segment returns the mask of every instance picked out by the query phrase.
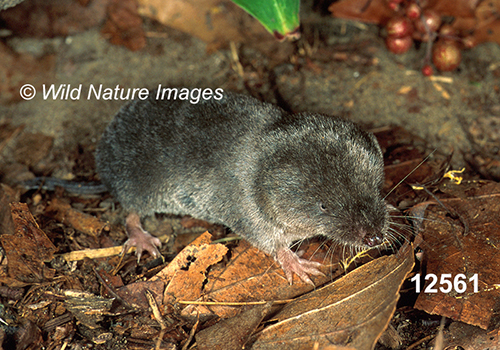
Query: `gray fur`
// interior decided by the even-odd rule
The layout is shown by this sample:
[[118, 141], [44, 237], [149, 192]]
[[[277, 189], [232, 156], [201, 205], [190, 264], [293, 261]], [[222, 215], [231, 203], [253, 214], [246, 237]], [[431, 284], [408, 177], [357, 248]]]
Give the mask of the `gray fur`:
[[374, 136], [348, 121], [324, 115], [306, 113], [291, 115], [279, 108], [247, 96], [227, 93], [220, 102], [213, 99], [195, 104], [185, 101], [156, 101], [154, 92], [148, 100], [128, 103], [118, 113], [103, 135], [96, 153], [97, 170], [103, 182], [126, 210], [136, 212], [141, 216], [157, 213], [188, 214], [196, 218], [225, 225], [262, 250], [274, 256], [278, 250], [288, 246], [294, 241], [318, 235], [323, 235], [344, 244], [355, 246], [366, 246], [369, 239], [374, 239], [377, 245], [387, 229], [387, 210], [380, 193], [384, 175], [382, 153]]

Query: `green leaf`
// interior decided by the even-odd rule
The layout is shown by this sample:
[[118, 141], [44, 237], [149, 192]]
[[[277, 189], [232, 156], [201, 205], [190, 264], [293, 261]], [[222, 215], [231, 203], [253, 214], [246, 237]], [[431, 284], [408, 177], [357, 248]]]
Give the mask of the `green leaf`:
[[231, 0], [254, 17], [271, 33], [278, 39], [282, 40], [287, 37], [297, 38], [299, 35], [299, 16], [300, 0]]

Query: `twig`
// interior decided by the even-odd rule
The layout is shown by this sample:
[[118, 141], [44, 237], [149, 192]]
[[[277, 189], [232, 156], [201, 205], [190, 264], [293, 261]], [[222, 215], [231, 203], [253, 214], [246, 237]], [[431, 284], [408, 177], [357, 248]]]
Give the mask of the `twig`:
[[152, 293], [148, 290], [145, 291], [146, 297], [151, 308], [156, 321], [158, 322], [161, 328], [161, 331], [157, 338], [155, 348], [156, 350], [160, 350], [162, 340], [166, 330], [166, 325], [162, 317], [159, 309], [155, 299]]

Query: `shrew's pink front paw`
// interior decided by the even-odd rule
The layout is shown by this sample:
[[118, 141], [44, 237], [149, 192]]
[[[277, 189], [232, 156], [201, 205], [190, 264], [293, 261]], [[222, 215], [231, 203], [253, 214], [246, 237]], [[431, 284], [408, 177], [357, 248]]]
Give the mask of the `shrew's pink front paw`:
[[309, 275], [325, 275], [320, 271], [318, 269], [322, 264], [318, 262], [314, 262], [309, 260], [300, 258], [299, 256], [288, 248], [283, 248], [278, 251], [276, 255], [276, 259], [280, 264], [290, 284], [292, 284], [293, 278], [293, 273], [297, 274], [301, 280], [305, 282], [314, 286], [314, 284], [309, 277]]
[[149, 252], [154, 258], [160, 257], [160, 253], [158, 249], [161, 247], [161, 241], [157, 238], [153, 236], [142, 228], [139, 217], [136, 213], [131, 213], [126, 219], [126, 228], [129, 238], [125, 243], [123, 247], [122, 254], [126, 253], [131, 247], [136, 247], [136, 252], [139, 262], [143, 252], [145, 251]]

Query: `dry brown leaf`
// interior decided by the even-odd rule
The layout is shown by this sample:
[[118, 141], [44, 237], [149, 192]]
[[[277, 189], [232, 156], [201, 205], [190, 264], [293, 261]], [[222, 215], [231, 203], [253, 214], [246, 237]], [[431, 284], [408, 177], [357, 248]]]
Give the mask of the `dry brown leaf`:
[[78, 1], [70, 0], [47, 1], [43, 0], [32, 0], [25, 1], [16, 6], [0, 12], [1, 19], [5, 22], [7, 27], [19, 36], [47, 37], [66, 36], [70, 36], [101, 24], [105, 17], [107, 0], [93, 0], [89, 2], [88, 6], [82, 6]]
[[[444, 209], [435, 205], [428, 209], [431, 213], [424, 222], [423, 236], [425, 241], [422, 246], [425, 250], [427, 261], [427, 275], [432, 274], [437, 276], [438, 282], [434, 287], [438, 291], [434, 293], [424, 292], [431, 280], [428, 280], [417, 300], [415, 307], [429, 313], [441, 315], [486, 329], [489, 325], [494, 314], [499, 312], [500, 297], [498, 268], [500, 264], [499, 241], [500, 243], [500, 184], [496, 183], [463, 182], [460, 186], [448, 181], [440, 187], [444, 191], [455, 194], [458, 198], [441, 199], [444, 205], [461, 219], [452, 219]], [[478, 275], [478, 293], [472, 291], [473, 283], [467, 281], [467, 291], [463, 293], [457, 293], [454, 287], [451, 292], [445, 294], [438, 289], [444, 285], [440, 283], [443, 274], [451, 274], [451, 282], [459, 274], [465, 274], [467, 280], [476, 274]]]
[[476, 29], [474, 31], [474, 37], [477, 44], [490, 41], [500, 44], [500, 19], [490, 23], [485, 23], [485, 25], [478, 24]]
[[201, 350], [240, 350], [245, 344], [250, 336], [260, 324], [264, 317], [266, 317], [272, 309], [271, 304], [259, 305], [247, 310], [232, 318], [228, 319], [224, 319], [212, 326], [201, 331], [196, 334], [197, 348]]
[[247, 345], [254, 349], [285, 349], [311, 348], [315, 346], [324, 347], [332, 344], [347, 345], [357, 349], [373, 349], [377, 340], [387, 326], [392, 316], [399, 298], [399, 289], [406, 277], [413, 267], [413, 250], [410, 245], [405, 245], [397, 254], [379, 258], [369, 263], [364, 265], [331, 284], [307, 294], [285, 306], [272, 320], [272, 324], [253, 336]]
[[100, 235], [103, 230], [108, 230], [108, 225], [91, 215], [83, 213], [71, 207], [72, 206], [60, 198], [54, 198], [46, 209], [45, 214], [50, 217], [51, 217], [60, 222], [71, 226], [75, 229], [86, 234], [96, 237]]
[[189, 260], [191, 256], [203, 246], [211, 244], [212, 235], [207, 231], [200, 235], [180, 252], [166, 267], [153, 277], [150, 280], [152, 281], [161, 280], [165, 283], [167, 283], [172, 279], [179, 270], [185, 267], [189, 264]]
[[387, 0], [341, 0], [331, 4], [329, 9], [335, 17], [362, 21], [368, 23], [383, 24], [394, 15], [394, 11], [389, 8]]
[[453, 322], [445, 331], [444, 335], [445, 337], [445, 345], [446, 349], [460, 349], [458, 348], [476, 350], [495, 349], [500, 343], [500, 329], [493, 330], [488, 332], [477, 327], [459, 322]]
[[[16, 330], [15, 337], [16, 335], [16, 349], [33, 349], [33, 344], [41, 344], [43, 341], [43, 337], [42, 333], [40, 329], [33, 321], [26, 319], [21, 319], [20, 322], [21, 323]], [[5, 346], [2, 347], [5, 348]]]
[[426, 7], [434, 10], [443, 15], [465, 18], [475, 18], [475, 11], [477, 6], [480, 1], [476, 0], [428, 0]]
[[279, 42], [254, 18], [232, 2], [224, 0], [138, 0], [139, 6], [139, 13], [143, 16], [151, 18], [167, 26], [197, 37], [210, 44], [207, 49], [215, 50], [226, 45], [230, 42], [245, 43], [257, 48], [262, 51], [267, 53], [276, 61], [287, 59], [295, 49], [291, 42]]
[[10, 209], [9, 204], [15, 202], [19, 202], [19, 193], [14, 190], [8, 186], [4, 184], [0, 184], [0, 234], [14, 234], [14, 226]]
[[[0, 235], [0, 241], [6, 255], [8, 262], [7, 266], [8, 270], [8, 276], [14, 279], [27, 283], [35, 283], [42, 282], [54, 276], [55, 270], [48, 268], [44, 263], [52, 260], [56, 248], [47, 236], [39, 227], [25, 203], [13, 203], [10, 205], [15, 229], [15, 234], [6, 234]], [[10, 284], [13, 288], [16, 285]]]
[[[374, 131], [378, 141], [384, 151], [384, 167], [385, 177], [384, 190], [386, 193], [391, 192], [387, 199], [390, 204], [399, 205], [402, 198], [406, 203], [401, 207], [410, 206], [415, 202], [418, 193], [413, 192], [408, 184], [416, 184], [431, 183], [441, 178], [443, 170], [448, 163], [447, 157], [434, 150], [428, 150], [425, 141], [417, 136], [400, 127], [392, 127]], [[426, 159], [427, 155], [433, 151], [433, 160]]]
[[500, 10], [500, 1], [496, 0], [482, 1], [471, 1], [471, 4], [475, 2], [478, 6], [474, 8], [474, 17], [454, 15], [457, 17], [456, 18], [452, 25], [458, 32], [465, 36], [468, 35], [472, 35], [476, 44], [483, 43], [483, 42], [492, 41], [500, 44], [500, 19], [497, 14]]
[[145, 309], [149, 309], [149, 304], [145, 294], [146, 289], [151, 292], [155, 298], [157, 304], [160, 305], [163, 299], [164, 286], [165, 286], [163, 282], [159, 281], [154, 282], [150, 281], [138, 281], [140, 282], [135, 282], [122, 287], [116, 290], [116, 293], [124, 300], [135, 307]]
[[207, 230], [214, 226], [210, 223], [206, 221], [194, 218], [190, 216], [184, 216], [181, 220], [180, 224], [185, 228], [189, 229], [195, 227], [202, 227], [206, 229]]
[[143, 22], [138, 13], [138, 6], [135, 0], [110, 0], [108, 7], [108, 18], [101, 31], [106, 36], [107, 36], [112, 44], [125, 46], [132, 51], [140, 50], [146, 46], [146, 38], [145, 33], [142, 27]]
[[153, 18], [163, 24], [177, 29], [195, 36], [207, 42], [213, 42], [221, 40], [228, 41], [240, 41], [244, 38], [245, 34], [241, 27], [246, 27], [248, 36], [259, 35], [265, 35], [273, 38], [258, 22], [233, 3], [225, 2], [218, 0], [172, 0], [166, 2], [162, 0], [139, 0], [139, 13], [144, 16]]
[[[289, 284], [280, 266], [275, 262], [273, 258], [252, 246], [247, 241], [242, 241], [239, 246], [232, 251], [232, 257], [226, 266], [215, 266], [210, 272], [201, 301], [230, 302], [243, 302], [266, 301], [290, 299], [303, 294], [312, 290], [312, 286], [301, 281], [295, 275], [293, 285]], [[189, 317], [196, 317], [199, 313], [200, 317], [217, 316], [223, 318], [233, 317], [242, 309], [224, 305], [190, 305], [183, 310], [182, 315]], [[326, 266], [321, 268], [325, 276], [311, 276], [313, 282], [317, 285], [321, 285], [330, 281], [336, 276], [344, 271], [337, 263], [334, 267]], [[310, 251], [315, 252], [315, 246], [310, 244], [304, 254], [304, 258], [311, 256]], [[325, 257], [316, 254], [313, 260], [323, 262]]]
[[193, 242], [182, 250], [167, 267], [158, 273], [151, 281], [161, 281], [167, 285], [164, 292], [164, 297], [163, 304], [173, 304], [177, 300], [196, 300], [202, 293], [202, 288], [206, 278], [205, 274], [208, 268], [221, 260], [227, 252], [227, 248], [221, 244], [211, 244], [211, 233], [205, 232]]

